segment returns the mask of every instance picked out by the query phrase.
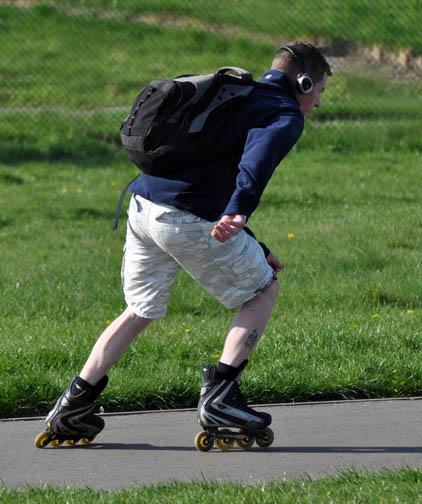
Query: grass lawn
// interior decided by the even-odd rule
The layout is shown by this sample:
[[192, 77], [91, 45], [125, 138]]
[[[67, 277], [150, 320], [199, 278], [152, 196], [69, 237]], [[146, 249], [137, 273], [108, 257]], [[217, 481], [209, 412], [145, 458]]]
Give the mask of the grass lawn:
[[[8, 77], [0, 87], [1, 109], [0, 114], [0, 215], [2, 312], [0, 348], [4, 356], [0, 366], [0, 416], [44, 414], [73, 373], [79, 370], [100, 331], [124, 308], [119, 276], [124, 236], [124, 218], [117, 233], [110, 233], [109, 227], [120, 190], [136, 172], [119, 148], [118, 126], [125, 113], [100, 110], [103, 105], [129, 105], [143, 80], [183, 72], [187, 63], [199, 73], [233, 61], [259, 74], [273, 55], [271, 45], [249, 41], [247, 53], [243, 37], [228, 39], [196, 29], [176, 30], [101, 16], [70, 16], [53, 8], [18, 9], [1, 5], [2, 20], [0, 40], [9, 46], [1, 67]], [[420, 187], [421, 179], [420, 134], [422, 111], [417, 82], [390, 82], [371, 76], [332, 76], [323, 107], [307, 125], [305, 134], [293, 152], [276, 172], [250, 225], [286, 264], [280, 295], [265, 336], [245, 377], [245, 389], [253, 402], [412, 395], [420, 393], [421, 265], [418, 252], [421, 246]], [[197, 401], [200, 363], [216, 361], [233, 313], [225, 311], [183, 272], [178, 278], [167, 318], [157, 322], [131, 347], [112, 371], [112, 380], [103, 397], [106, 410], [192, 406]], [[25, 114], [25, 128], [10, 128], [19, 124], [7, 109], [24, 104], [50, 108], [49, 112]], [[129, 63], [148, 53], [141, 69]], [[159, 39], [179, 52], [169, 51], [152, 41]], [[154, 5], [160, 13], [171, 6], [163, 3]], [[106, 9], [110, 2], [89, 4]], [[31, 58], [22, 58], [32, 47]], [[84, 58], [73, 58], [83, 50]]]
[[[421, 274], [422, 219], [420, 213], [421, 157], [417, 154], [397, 152], [340, 154], [307, 150], [292, 153], [277, 170], [251, 223], [259, 239], [265, 242], [287, 266], [281, 277], [282, 289], [264, 337], [244, 375], [244, 389], [252, 402], [269, 402], [343, 398], [417, 395], [421, 393], [422, 369], [420, 354], [422, 321]], [[124, 307], [119, 273], [125, 229], [124, 214], [116, 234], [109, 229], [120, 190], [135, 172], [123, 154], [116, 154], [115, 159], [89, 162], [23, 162], [0, 166], [0, 200], [4, 210], [1, 218], [0, 239], [4, 245], [1, 258], [1, 311], [0, 416], [44, 414], [74, 372], [78, 372], [98, 334]], [[197, 403], [201, 362], [217, 362], [227, 328], [234, 313], [224, 309], [183, 272], [178, 277], [167, 317], [154, 323], [126, 352], [111, 372], [111, 382], [101, 399], [106, 411], [151, 408], [190, 407]]]
[[137, 487], [126, 490], [110, 492], [85, 489], [80, 490], [72, 489], [33, 488], [20, 491], [10, 490], [0, 487], [0, 503], [22, 503], [40, 504], [52, 502], [59, 504], [83, 504], [158, 503], [196, 504], [204, 502], [229, 503], [238, 502], [250, 504], [289, 504], [293, 503], [308, 504], [402, 504], [421, 502], [422, 496], [422, 470], [404, 469], [397, 471], [366, 474], [349, 471], [336, 476], [314, 481], [304, 479], [297, 481], [279, 481], [269, 484], [252, 486], [236, 484], [222, 484], [210, 482], [198, 483], [177, 483], [161, 484], [144, 487]]
[[350, 43], [383, 44], [395, 49], [412, 46], [420, 52], [422, 48], [421, 32], [418, 28], [422, 21], [422, 13], [418, 0], [403, 0], [400, 4], [385, 0], [377, 0], [376, 4], [370, 0], [344, 0], [340, 2], [333, 0], [322, 0], [310, 3], [305, 0], [297, 0], [293, 3], [283, 0], [265, 0], [259, 4], [259, 15], [257, 15], [257, 0], [231, 0], [221, 1], [199, 0], [192, 2], [185, 0], [127, 0], [123, 3], [113, 0], [31, 0], [31, 5], [40, 5], [39, 10], [46, 14], [52, 14], [55, 7], [67, 13], [80, 14], [86, 13], [91, 17], [115, 17], [124, 21], [152, 18], [159, 22], [164, 19], [176, 28], [180, 28], [180, 19], [194, 20], [210, 25], [231, 27], [225, 31], [230, 37], [237, 29], [246, 30], [253, 37], [254, 33], [276, 38], [296, 37], [299, 35], [316, 39], [326, 38]]

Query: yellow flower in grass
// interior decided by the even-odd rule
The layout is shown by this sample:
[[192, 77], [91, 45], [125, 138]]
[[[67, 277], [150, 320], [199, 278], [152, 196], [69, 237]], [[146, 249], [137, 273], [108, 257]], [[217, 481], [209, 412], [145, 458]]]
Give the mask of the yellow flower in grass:
[[187, 333], [191, 332], [191, 329], [187, 328], [186, 330], [185, 328], [185, 333]]
[[358, 325], [355, 324], [355, 325], [350, 326], [355, 329], [358, 328]]
[[410, 309], [406, 312], [409, 314], [413, 314], [414, 312], [414, 310], [412, 309]]
[[290, 239], [294, 238], [295, 235], [293, 233], [289, 233], [288, 235], [288, 239]]
[[62, 193], [67, 193], [67, 188], [65, 187], [64, 186], [61, 190]]
[[373, 318], [380, 318], [380, 315], [376, 313], [377, 314], [373, 314], [372, 317]]
[[115, 181], [112, 181], [111, 184], [111, 186], [115, 187], [117, 184]]
[[78, 193], [82, 193], [83, 191], [83, 189], [82, 188], [78, 188], [77, 191]]
[[213, 357], [217, 359], [219, 359], [221, 356], [221, 354], [219, 353], [215, 353]]
[[106, 320], [106, 323], [108, 326], [111, 322], [111, 320]]

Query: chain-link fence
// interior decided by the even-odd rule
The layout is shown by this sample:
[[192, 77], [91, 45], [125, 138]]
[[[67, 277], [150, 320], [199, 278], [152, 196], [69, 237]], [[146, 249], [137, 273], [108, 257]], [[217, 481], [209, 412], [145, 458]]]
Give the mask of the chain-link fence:
[[[257, 78], [269, 68], [274, 54], [280, 45], [299, 39], [310, 41], [321, 47], [334, 70], [322, 106], [313, 117], [311, 124], [330, 120], [340, 131], [344, 121], [379, 121], [395, 129], [397, 138], [404, 138], [410, 120], [422, 124], [422, 0], [321, 0], [317, 2], [276, 0], [39, 0], [0, 0], [0, 41], [2, 52], [0, 60], [0, 139], [9, 158], [23, 149], [50, 152], [53, 146], [60, 151], [64, 138], [72, 139], [77, 148], [118, 143], [118, 126], [139, 90], [152, 78], [164, 78], [189, 73], [208, 73], [227, 65], [245, 67]], [[397, 129], [401, 123], [402, 127], [397, 137]], [[415, 146], [420, 140], [413, 138]]]

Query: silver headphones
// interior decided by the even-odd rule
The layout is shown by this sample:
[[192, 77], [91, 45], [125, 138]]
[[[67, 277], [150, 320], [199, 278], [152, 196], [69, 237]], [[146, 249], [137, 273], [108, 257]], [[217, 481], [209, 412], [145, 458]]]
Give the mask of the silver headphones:
[[313, 82], [311, 78], [308, 74], [305, 66], [303, 61], [298, 52], [293, 46], [286, 45], [280, 48], [287, 51], [295, 58], [299, 65], [301, 70], [301, 75], [297, 78], [296, 82], [296, 86], [298, 91], [303, 94], [307, 94], [311, 92], [313, 88]]

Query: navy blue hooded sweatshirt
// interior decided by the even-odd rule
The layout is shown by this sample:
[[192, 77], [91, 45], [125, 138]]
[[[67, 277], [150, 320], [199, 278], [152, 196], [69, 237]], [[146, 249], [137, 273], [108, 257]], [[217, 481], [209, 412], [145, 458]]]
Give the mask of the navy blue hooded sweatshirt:
[[272, 70], [265, 73], [260, 82], [272, 85], [267, 88], [255, 88], [235, 114], [229, 119], [217, 138], [216, 145], [211, 147], [214, 152], [213, 161], [206, 165], [180, 173], [171, 178], [163, 178], [143, 174], [131, 184], [129, 191], [158, 204], [162, 203], [184, 210], [210, 221], [217, 221], [224, 214], [240, 214], [249, 218], [258, 205], [262, 194], [275, 169], [295, 144], [303, 132], [304, 124], [304, 116], [295, 97], [295, 88], [288, 76], [277, 70]]

